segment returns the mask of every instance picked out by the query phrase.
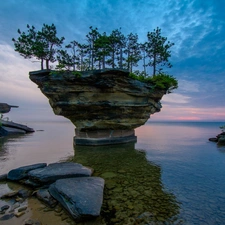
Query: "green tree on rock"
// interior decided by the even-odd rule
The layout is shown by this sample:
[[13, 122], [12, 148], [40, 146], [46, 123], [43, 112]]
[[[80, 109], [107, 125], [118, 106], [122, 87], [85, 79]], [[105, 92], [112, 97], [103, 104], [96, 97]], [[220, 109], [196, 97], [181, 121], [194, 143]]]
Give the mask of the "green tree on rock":
[[[168, 41], [168, 43], [166, 37], [161, 36], [161, 29], [157, 27], [153, 32], [148, 32], [147, 35], [148, 40], [146, 44], [146, 52], [149, 59], [149, 61], [148, 65], [153, 67], [153, 76], [155, 76], [157, 68], [157, 66], [161, 65], [162, 66], [166, 66], [170, 68], [172, 67], [168, 60], [171, 55], [169, 49], [175, 44]], [[160, 67], [159, 71], [161, 69]]]
[[28, 31], [27, 29], [27, 33], [23, 32], [21, 32], [19, 28], [18, 30], [18, 34], [20, 35], [17, 40], [14, 38], [11, 40], [14, 42], [15, 50], [16, 51], [20, 53], [24, 58], [32, 58], [34, 57], [41, 61], [41, 69], [45, 69], [43, 64], [45, 60], [46, 64], [46, 69], [49, 69], [49, 62], [55, 62], [56, 60], [56, 56], [55, 56], [58, 48], [60, 48], [64, 40], [64, 37], [59, 38], [56, 36], [57, 34], [56, 28], [54, 24], [50, 25], [44, 24], [41, 30], [40, 31], [36, 31], [35, 27], [27, 25]]
[[113, 69], [116, 68], [116, 60], [119, 53], [120, 45], [120, 39], [121, 35], [120, 37], [121, 32], [117, 29], [115, 30], [113, 30], [109, 36], [109, 42], [108, 46], [109, 52], [109, 57], [107, 61], [107, 64], [111, 66]]
[[104, 33], [99, 35], [99, 36], [95, 41], [96, 56], [97, 58], [99, 70], [100, 69], [102, 68], [105, 69], [106, 63], [106, 59], [109, 54], [109, 38], [106, 34], [105, 31]]
[[138, 35], [136, 34], [130, 33], [127, 38], [127, 46], [125, 52], [127, 55], [127, 69], [131, 72], [133, 71], [133, 67], [136, 66], [138, 66], [138, 63], [141, 58], [140, 44], [138, 42]]
[[88, 42], [89, 48], [88, 46], [87, 52], [89, 55], [89, 64], [90, 62], [89, 66], [92, 71], [94, 69], [94, 65], [96, 58], [96, 53], [95, 42], [99, 37], [100, 33], [99, 35], [98, 28], [93, 29], [91, 25], [90, 30], [90, 31], [86, 36]]

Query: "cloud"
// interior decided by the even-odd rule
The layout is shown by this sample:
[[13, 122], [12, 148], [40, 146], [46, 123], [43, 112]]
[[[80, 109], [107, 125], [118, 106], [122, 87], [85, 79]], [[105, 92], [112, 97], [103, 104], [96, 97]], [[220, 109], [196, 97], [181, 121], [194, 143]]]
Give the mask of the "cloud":
[[39, 70], [39, 65], [33, 63], [29, 60], [26, 60], [19, 56], [10, 45], [4, 44], [6, 45], [0, 44], [0, 72], [1, 70], [0, 79], [0, 102], [7, 102], [11, 104], [26, 104], [34, 106], [36, 104], [42, 104], [46, 102], [45, 98], [35, 84], [29, 80], [29, 71], [35, 70]]
[[194, 82], [182, 79], [180, 79], [179, 82], [179, 90], [183, 92], [199, 92], [200, 90], [199, 84], [198, 84]]
[[[170, 60], [173, 66], [168, 72], [176, 77], [179, 83], [179, 88], [172, 94], [164, 96], [162, 101], [163, 105], [162, 113], [156, 114], [157, 117], [161, 115], [171, 119], [178, 118], [189, 118], [196, 119], [208, 117], [214, 119], [210, 114], [222, 118], [223, 114], [221, 110], [225, 108], [224, 92], [225, 88], [225, 67], [224, 63], [225, 53], [225, 16], [224, 12], [225, 2], [221, 0], [214, 1], [196, 0], [179, 1], [175, 0], [153, 0], [149, 1], [143, 0], [132, 0], [128, 1], [116, 0], [86, 0], [78, 1], [54, 0], [54, 4], [49, 0], [30, 1], [18, 0], [1, 1], [0, 13], [1, 17], [0, 30], [0, 101], [6, 100], [16, 104], [16, 102], [25, 107], [49, 107], [47, 100], [36, 86], [29, 80], [28, 73], [30, 71], [39, 69], [39, 64], [23, 59], [18, 53], [14, 52], [13, 47], [12, 37], [18, 38], [17, 29], [26, 30], [26, 24], [34, 25], [39, 31], [44, 23], [50, 24], [53, 23], [57, 26], [58, 36], [64, 36], [66, 43], [73, 40], [77, 40], [81, 42], [85, 42], [85, 36], [89, 31], [89, 26], [98, 27], [100, 32], [105, 32], [109, 33], [113, 30], [121, 27], [124, 34], [133, 33], [138, 33], [140, 42], [146, 41], [146, 34], [158, 26], [162, 29], [162, 35], [175, 44], [171, 49], [172, 56]], [[218, 109], [219, 115], [209, 109]], [[197, 108], [196, 114], [192, 109]], [[208, 114], [201, 113], [201, 108], [203, 112], [208, 112]]]
[[174, 93], [173, 94], [165, 95], [162, 100], [162, 104], [167, 103], [171, 103], [182, 104], [189, 103], [190, 97], [182, 95], [183, 94]]
[[225, 116], [225, 112], [223, 107], [211, 108], [200, 108], [195, 107], [191, 108], [192, 107], [186, 107], [178, 106], [174, 104], [163, 104], [163, 109], [162, 107], [161, 112], [151, 115], [151, 120], [155, 120], [155, 121], [159, 120], [164, 121], [174, 120], [175, 121], [179, 120], [194, 121], [224, 121]]

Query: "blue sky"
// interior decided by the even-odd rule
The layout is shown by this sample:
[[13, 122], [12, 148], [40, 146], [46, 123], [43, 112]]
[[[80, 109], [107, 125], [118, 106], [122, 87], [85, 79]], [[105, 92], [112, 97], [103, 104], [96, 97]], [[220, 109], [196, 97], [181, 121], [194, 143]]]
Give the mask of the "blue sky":
[[172, 53], [171, 62], [173, 67], [167, 71], [178, 79], [179, 87], [174, 93], [164, 96], [162, 100], [162, 111], [151, 116], [151, 120], [196, 120], [225, 121], [225, 14], [225, 0], [219, 0], [138, 0], [25, 0], [0, 0], [0, 102], [6, 102], [10, 104], [19, 105], [19, 109], [13, 109], [7, 116], [14, 120], [41, 120], [56, 119], [45, 96], [43, 96], [35, 84], [30, 81], [28, 75], [29, 71], [38, 70], [41, 66], [31, 60], [23, 59], [14, 49], [12, 37], [17, 38], [17, 29], [26, 30], [26, 24], [34, 25], [37, 29], [41, 29], [43, 23], [56, 25], [59, 37], [65, 36], [65, 43], [74, 40], [83, 41], [91, 26], [98, 27], [99, 31], [109, 33], [113, 30], [121, 27], [124, 34], [135, 33], [139, 34], [139, 42], [145, 42], [147, 31], [153, 31], [158, 25], [162, 30], [162, 35], [175, 44], [171, 49]]

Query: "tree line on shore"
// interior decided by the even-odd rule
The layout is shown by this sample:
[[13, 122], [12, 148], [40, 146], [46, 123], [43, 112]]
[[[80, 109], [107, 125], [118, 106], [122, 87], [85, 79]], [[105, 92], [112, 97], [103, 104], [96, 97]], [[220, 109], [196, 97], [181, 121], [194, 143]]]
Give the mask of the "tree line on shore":
[[86, 42], [80, 43], [75, 40], [64, 46], [63, 45], [65, 38], [57, 36], [57, 30], [54, 24], [50, 25], [44, 24], [39, 32], [34, 26], [27, 25], [27, 31], [25, 32], [18, 29], [19, 38], [17, 39], [13, 38], [15, 49], [22, 56], [25, 58], [35, 58], [41, 61], [41, 69], [44, 69], [44, 61], [45, 63], [45, 69], [51, 69], [50, 63], [59, 62], [55, 69], [62, 70], [83, 71], [87, 70], [102, 69], [109, 67], [112, 68], [127, 69], [130, 73], [134, 72], [134, 68], [143, 66], [143, 71], [138, 73], [143, 76], [147, 76], [147, 67], [152, 67], [152, 76], [162, 73], [164, 67], [170, 68], [172, 66], [169, 60], [171, 53], [170, 49], [174, 44], [161, 35], [161, 29], [158, 27], [151, 32], [147, 32], [147, 41], [143, 43], [139, 43], [138, 38], [138, 34], [131, 33], [126, 36], [122, 33], [121, 28], [113, 30], [109, 35], [106, 32], [100, 33], [98, 29], [91, 26], [89, 32], [86, 36]]

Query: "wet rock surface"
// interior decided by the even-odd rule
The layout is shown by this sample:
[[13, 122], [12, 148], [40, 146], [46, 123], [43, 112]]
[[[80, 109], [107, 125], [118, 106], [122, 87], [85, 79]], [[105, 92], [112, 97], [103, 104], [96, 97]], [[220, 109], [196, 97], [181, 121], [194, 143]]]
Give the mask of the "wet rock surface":
[[58, 180], [50, 186], [49, 190], [52, 196], [60, 202], [68, 211], [72, 215], [74, 219], [78, 220], [90, 218], [99, 216], [103, 200], [104, 179], [97, 177], [84, 177], [80, 178], [77, 178]]
[[10, 171], [9, 172], [7, 176], [7, 179], [14, 181], [17, 181], [23, 179], [28, 178], [28, 173], [29, 171], [45, 167], [48, 165], [45, 163], [38, 163], [40, 164], [35, 164], [21, 167], [14, 169]]
[[31, 219], [29, 219], [25, 221], [24, 225], [42, 225], [42, 223], [40, 221]]
[[57, 163], [49, 164], [47, 167], [43, 168], [37, 169], [30, 171], [28, 175], [30, 180], [36, 183], [45, 184], [49, 184], [54, 182], [59, 179], [66, 178], [80, 177], [87, 176], [91, 176], [93, 171], [90, 169], [80, 164], [76, 163], [64, 162], [66, 163]]

